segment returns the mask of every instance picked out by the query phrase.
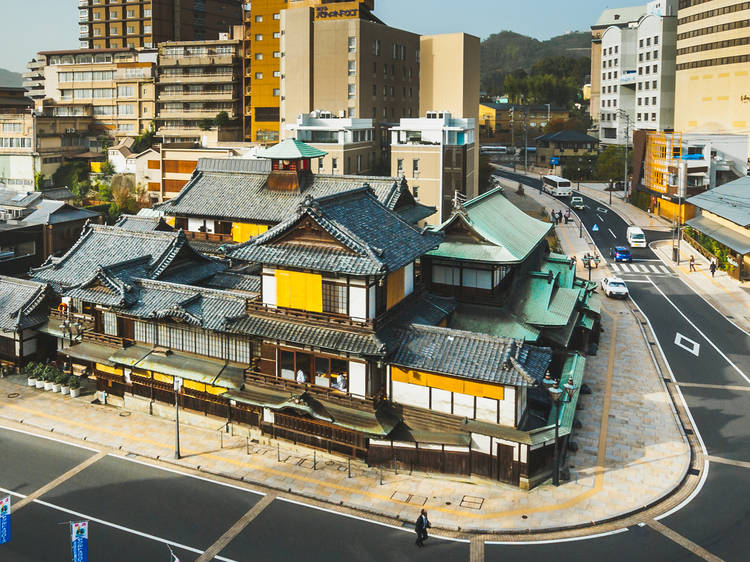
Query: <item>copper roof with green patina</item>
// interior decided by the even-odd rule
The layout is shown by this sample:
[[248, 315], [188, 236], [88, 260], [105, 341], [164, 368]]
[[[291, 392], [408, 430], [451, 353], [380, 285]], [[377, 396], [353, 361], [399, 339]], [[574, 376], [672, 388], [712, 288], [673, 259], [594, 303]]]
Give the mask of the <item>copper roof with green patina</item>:
[[279, 143], [260, 152], [257, 157], [278, 160], [291, 160], [305, 158], [318, 158], [326, 156], [328, 153], [311, 146], [295, 139], [287, 139]]
[[[446, 239], [438, 249], [428, 253], [433, 256], [479, 262], [505, 264], [522, 263], [542, 241], [552, 228], [552, 224], [535, 219], [518, 208], [503, 195], [502, 188], [496, 188], [465, 203], [445, 222], [435, 229], [446, 232]], [[457, 221], [463, 221], [483, 242], [476, 242], [463, 239], [452, 239], [448, 228]]]

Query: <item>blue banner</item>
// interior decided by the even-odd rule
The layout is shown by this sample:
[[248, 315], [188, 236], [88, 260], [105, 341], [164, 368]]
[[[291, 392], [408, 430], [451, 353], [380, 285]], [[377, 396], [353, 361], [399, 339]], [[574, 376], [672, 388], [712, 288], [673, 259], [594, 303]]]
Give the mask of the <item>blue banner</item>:
[[73, 562], [88, 562], [88, 522], [71, 522], [71, 532], [72, 558]]
[[11, 541], [11, 500], [9, 495], [0, 499], [0, 545]]

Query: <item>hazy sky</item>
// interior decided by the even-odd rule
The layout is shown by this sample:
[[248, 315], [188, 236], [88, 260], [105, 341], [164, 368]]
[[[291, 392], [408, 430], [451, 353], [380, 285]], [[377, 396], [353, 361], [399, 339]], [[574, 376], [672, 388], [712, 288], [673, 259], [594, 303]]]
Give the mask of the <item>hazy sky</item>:
[[[646, 0], [639, 2], [630, 0], [498, 0], [389, 0], [376, 0], [376, 14], [389, 25], [422, 34], [442, 33], [463, 31], [484, 38], [491, 34], [506, 29], [544, 39], [570, 31], [588, 29], [596, 20], [603, 9], [616, 6], [645, 4]], [[1, 9], [0, 30], [2, 48], [0, 52], [0, 67], [19, 72], [24, 71], [26, 64], [37, 51], [73, 48], [78, 47], [77, 0], [0, 0]]]

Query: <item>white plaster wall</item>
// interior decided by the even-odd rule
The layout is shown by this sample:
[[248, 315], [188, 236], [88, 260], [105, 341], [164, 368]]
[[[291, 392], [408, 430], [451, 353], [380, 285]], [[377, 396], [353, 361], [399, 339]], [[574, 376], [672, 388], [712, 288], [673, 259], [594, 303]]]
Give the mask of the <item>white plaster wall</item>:
[[275, 419], [275, 416], [273, 411], [269, 408], [264, 408], [263, 411], [263, 421], [267, 423], [274, 423]]
[[473, 420], [474, 416], [474, 397], [468, 395], [457, 393], [453, 393], [454, 405], [453, 414], [457, 416], [467, 417]]
[[363, 287], [358, 287], [350, 286], [349, 291], [350, 313], [351, 318], [359, 320], [367, 320], [367, 304], [366, 300], [367, 294], [367, 289]]
[[262, 292], [263, 304], [275, 307], [276, 305], [276, 281], [275, 276], [271, 275], [262, 275]]
[[363, 397], [366, 397], [366, 364], [349, 361], [349, 390], [352, 395]]
[[515, 416], [516, 412], [515, 397], [516, 388], [512, 387], [506, 386], [504, 392], [504, 400], [499, 401], [500, 424], [512, 427], [515, 427]]
[[414, 287], [414, 263], [410, 263], [405, 267], [404, 276], [404, 296], [407, 296], [413, 293]]
[[472, 433], [471, 436], [471, 445], [472, 449], [485, 454], [491, 454], [491, 437], [483, 435]]
[[451, 396], [452, 392], [434, 388], [431, 390], [432, 396], [432, 410], [450, 414], [452, 409]]
[[498, 400], [488, 398], [476, 397], [476, 419], [492, 423], [497, 423], [498, 404]]
[[429, 408], [429, 388], [408, 383], [392, 381], [393, 393], [393, 400], [398, 403], [425, 408]]

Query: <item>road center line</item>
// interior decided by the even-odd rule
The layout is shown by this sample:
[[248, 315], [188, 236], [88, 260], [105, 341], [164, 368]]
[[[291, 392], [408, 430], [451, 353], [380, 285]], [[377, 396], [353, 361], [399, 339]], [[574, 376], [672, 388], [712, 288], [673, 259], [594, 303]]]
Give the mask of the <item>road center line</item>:
[[733, 385], [720, 385], [716, 384], [696, 383], [690, 383], [676, 382], [674, 383], [681, 387], [689, 387], [711, 389], [731, 391], [737, 391], [750, 392], [750, 387]]
[[610, 233], [613, 237], [614, 238], [616, 239], [617, 237], [614, 232], [610, 229], [608, 227], [608, 229]]
[[239, 535], [250, 522], [254, 519], [269, 505], [276, 499], [276, 494], [268, 494], [258, 502], [241, 518], [231, 527], [213, 544], [195, 561], [198, 562], [207, 562], [214, 559], [231, 541]]
[[16, 512], [31, 502], [35, 500], [81, 472], [85, 469], [97, 462], [107, 455], [103, 452], [99, 452], [84, 461], [30, 494], [14, 505], [13, 510]]
[[654, 287], [671, 306], [696, 330], [714, 349], [718, 353], [735, 369], [746, 382], [750, 384], [750, 380], [737, 365], [730, 360], [697, 326], [681, 311], [649, 277], [646, 278], [648, 279]]
[[711, 461], [716, 462], [722, 464], [730, 465], [742, 468], [746, 468], [750, 469], [750, 462], [734, 460], [732, 459], [728, 459], [721, 457], [711, 456], [706, 457]]
[[717, 557], [706, 550], [702, 547], [676, 532], [658, 521], [652, 520], [647, 523], [647, 525], [664, 536], [696, 555], [710, 562], [722, 562], [721, 558]]

